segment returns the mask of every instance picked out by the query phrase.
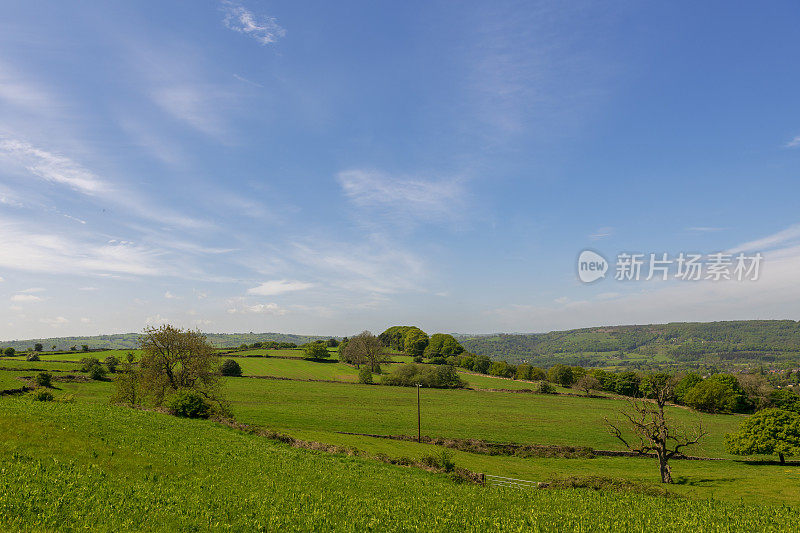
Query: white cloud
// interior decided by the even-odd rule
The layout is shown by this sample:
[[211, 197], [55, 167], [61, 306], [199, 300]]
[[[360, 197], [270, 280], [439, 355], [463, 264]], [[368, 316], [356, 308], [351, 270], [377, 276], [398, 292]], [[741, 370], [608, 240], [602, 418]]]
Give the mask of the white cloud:
[[108, 184], [91, 172], [68, 158], [35, 147], [23, 141], [2, 137], [0, 141], [0, 155], [22, 166], [35, 175], [47, 181], [66, 185], [84, 194], [93, 195], [110, 192]]
[[167, 299], [174, 299], [177, 297], [169, 291], [166, 291], [164, 295], [164, 298]]
[[281, 27], [273, 17], [259, 17], [236, 2], [226, 0], [222, 2], [222, 7], [225, 14], [224, 21], [225, 26], [230, 29], [250, 36], [263, 45], [274, 43], [280, 38], [285, 36], [286, 30]]
[[81, 323], [88, 324], [92, 322], [92, 320], [91, 319], [86, 317], [82, 317], [80, 320]]
[[287, 311], [279, 306], [275, 303], [269, 303], [265, 304], [239, 305], [241, 306], [229, 308], [227, 312], [231, 314], [260, 314], [283, 315], [287, 313]]
[[86, 286], [84, 287], [80, 287], [79, 290], [84, 291], [88, 291], [88, 292], [100, 290], [96, 287], [90, 286]]
[[44, 292], [46, 289], [39, 287], [35, 287], [33, 288], [29, 288], [24, 290], [18, 291], [21, 293], [27, 293], [25, 294], [33, 293]]
[[150, 93], [154, 102], [165, 111], [174, 117], [188, 124], [201, 132], [213, 137], [220, 138], [224, 136], [227, 130], [227, 125], [219, 113], [219, 109], [224, 106], [230, 95], [220, 91], [218, 87], [199, 84], [183, 83], [157, 88]]
[[31, 294], [15, 294], [9, 299], [13, 302], [38, 302], [43, 299], [39, 297]]
[[246, 294], [264, 296], [269, 296], [281, 294], [289, 292], [299, 291], [308, 289], [314, 286], [312, 283], [297, 281], [282, 279], [284, 280], [274, 280], [263, 282], [259, 286], [248, 289]]
[[69, 320], [62, 316], [59, 316], [54, 318], [42, 318], [38, 320], [41, 322], [56, 327], [65, 324], [69, 322]]
[[790, 148], [795, 148], [800, 147], [800, 135], [796, 136], [785, 144], [785, 147]]

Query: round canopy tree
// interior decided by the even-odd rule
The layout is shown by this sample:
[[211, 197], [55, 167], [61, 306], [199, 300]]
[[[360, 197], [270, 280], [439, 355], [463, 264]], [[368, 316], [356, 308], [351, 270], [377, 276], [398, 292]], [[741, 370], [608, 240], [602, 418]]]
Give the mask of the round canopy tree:
[[729, 452], [736, 455], [778, 455], [781, 464], [785, 464], [785, 456], [795, 456], [800, 455], [800, 414], [780, 409], [773, 408], [760, 411], [750, 417], [742, 423], [738, 432], [726, 436], [726, 443]]

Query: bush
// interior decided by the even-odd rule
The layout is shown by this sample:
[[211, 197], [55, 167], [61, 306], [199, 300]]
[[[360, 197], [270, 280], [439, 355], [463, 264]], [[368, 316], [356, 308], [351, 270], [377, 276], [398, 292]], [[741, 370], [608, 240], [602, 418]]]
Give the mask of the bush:
[[417, 363], [422, 363], [423, 361], [423, 357], [421, 356], [414, 356], [413, 359], [414, 362]]
[[81, 359], [80, 363], [81, 365], [81, 372], [89, 372], [93, 366], [100, 366], [100, 362], [97, 358], [91, 357], [86, 357]]
[[40, 361], [40, 358], [38, 354], [34, 353], [30, 353], [26, 356], [26, 360], [29, 361]]
[[366, 384], [373, 384], [373, 379], [371, 370], [369, 366], [365, 365], [359, 370], [358, 379], [359, 383]]
[[103, 380], [106, 375], [106, 371], [104, 367], [98, 363], [98, 364], [91, 366], [88, 371], [89, 377], [93, 380]]
[[534, 390], [539, 393], [546, 394], [555, 394], [556, 392], [555, 388], [547, 381], [542, 380], [538, 382]]
[[113, 356], [109, 356], [105, 358], [104, 363], [108, 369], [109, 372], [114, 373], [116, 372], [116, 369], [119, 364], [119, 360]]
[[696, 385], [686, 393], [684, 400], [687, 405], [699, 410], [713, 413], [720, 412], [742, 412], [748, 409], [747, 399], [740, 385], [734, 376], [726, 375], [714, 375]]
[[232, 359], [226, 359], [221, 366], [220, 371], [223, 376], [238, 377], [242, 377], [242, 370], [238, 362]]
[[455, 464], [453, 460], [453, 453], [448, 450], [442, 449], [440, 455], [439, 462], [442, 468], [447, 472], [452, 472], [455, 468]]
[[51, 387], [52, 381], [52, 375], [48, 372], [40, 372], [36, 377], [36, 384], [41, 387]]
[[424, 387], [435, 388], [462, 388], [467, 385], [458, 375], [454, 367], [447, 365], [442, 365], [438, 366], [409, 363], [399, 366], [383, 378], [383, 383], [388, 385], [403, 386], [415, 386], [419, 384]]
[[15, 355], [16, 351], [13, 347], [7, 347], [3, 352], [5, 355], [10, 357]]
[[328, 358], [330, 354], [329, 353], [325, 344], [315, 343], [310, 343], [303, 346], [304, 354], [305, 359], [312, 359], [316, 360], [321, 359]]
[[31, 398], [35, 401], [52, 401], [54, 398], [53, 394], [49, 390], [45, 389], [38, 389], [31, 393]]
[[192, 418], [208, 418], [211, 412], [211, 405], [198, 393], [193, 391], [183, 390], [176, 394], [168, 400], [167, 407], [171, 414], [179, 417]]

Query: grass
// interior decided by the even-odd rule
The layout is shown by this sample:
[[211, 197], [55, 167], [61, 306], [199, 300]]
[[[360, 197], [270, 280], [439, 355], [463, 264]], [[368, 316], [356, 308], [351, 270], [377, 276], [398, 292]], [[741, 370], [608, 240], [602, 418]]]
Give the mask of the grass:
[[444, 476], [357, 458], [301, 450], [203, 421], [194, 421], [107, 405], [84, 403], [37, 403], [15, 398], [3, 398], [0, 413], [0, 470], [0, 530], [112, 530], [116, 531], [277, 530], [403, 531], [412, 530], [462, 531], [512, 530], [517, 531], [576, 531], [599, 530], [659, 531], [697, 530], [714, 531], [790, 530], [797, 524], [800, 513], [789, 507], [774, 507], [655, 497], [633, 493], [614, 493], [585, 490], [524, 491], [455, 484]]
[[320, 362], [272, 358], [236, 357], [235, 359], [240, 365], [245, 376], [278, 376], [299, 379], [319, 379], [356, 382], [358, 377], [358, 370], [351, 366], [336, 362]]

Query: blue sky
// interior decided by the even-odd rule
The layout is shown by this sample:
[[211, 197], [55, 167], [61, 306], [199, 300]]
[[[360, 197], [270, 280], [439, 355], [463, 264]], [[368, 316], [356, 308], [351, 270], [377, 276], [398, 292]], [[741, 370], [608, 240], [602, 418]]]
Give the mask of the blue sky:
[[[800, 8], [795, 1], [760, 4], [720, 2], [475, 2], [84, 2], [3, 2], [0, 39], [0, 339], [137, 331], [164, 322], [216, 332], [275, 331], [344, 335], [411, 322], [430, 332], [542, 331], [605, 324], [758, 318], [800, 318], [800, 215], [796, 209], [800, 183], [800, 48], [797, 43]], [[761, 277], [755, 282], [619, 282], [610, 276], [588, 286], [576, 280], [576, 257], [587, 247], [612, 260], [619, 252], [666, 253], [746, 250], [765, 254]]]

